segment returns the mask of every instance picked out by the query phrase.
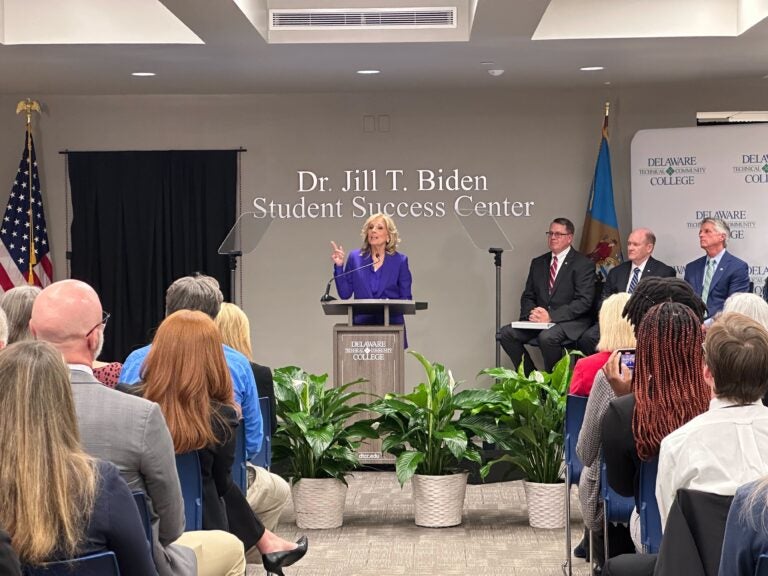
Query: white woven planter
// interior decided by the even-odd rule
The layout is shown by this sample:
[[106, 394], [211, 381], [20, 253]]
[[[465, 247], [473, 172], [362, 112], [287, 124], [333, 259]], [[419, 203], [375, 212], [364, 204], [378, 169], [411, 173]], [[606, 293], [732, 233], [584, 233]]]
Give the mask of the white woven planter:
[[552, 529], [563, 528], [565, 524], [565, 508], [563, 504], [565, 496], [565, 483], [551, 484], [544, 484], [525, 481], [523, 484], [527, 502], [530, 526], [536, 528]]
[[341, 527], [343, 523], [343, 515], [347, 490], [347, 486], [339, 480], [331, 478], [324, 478], [318, 479], [304, 478], [292, 485], [292, 495], [296, 517], [296, 525], [302, 529], [328, 529]]
[[462, 473], [440, 476], [413, 475], [412, 482], [416, 525], [427, 527], [446, 527], [459, 525], [462, 521], [462, 514], [465, 496], [468, 473]]

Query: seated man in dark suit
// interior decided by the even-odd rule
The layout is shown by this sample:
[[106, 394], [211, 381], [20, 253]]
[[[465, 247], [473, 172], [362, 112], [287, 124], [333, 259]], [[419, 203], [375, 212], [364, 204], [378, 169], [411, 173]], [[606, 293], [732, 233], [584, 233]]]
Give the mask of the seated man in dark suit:
[[705, 250], [706, 255], [686, 265], [684, 278], [701, 297], [707, 307], [709, 319], [713, 317], [722, 310], [724, 302], [731, 294], [749, 291], [749, 269], [747, 263], [726, 251], [727, 240], [730, 234], [729, 226], [723, 220], [716, 218], [706, 218], [701, 221], [699, 235], [700, 247]]
[[595, 267], [592, 261], [571, 247], [575, 226], [567, 218], [556, 218], [551, 224], [547, 233], [549, 252], [532, 260], [524, 291], [521, 297], [521, 309], [520, 320], [545, 323], [556, 323], [551, 328], [540, 330], [517, 329], [507, 325], [500, 332], [500, 342], [516, 368], [525, 357], [526, 369], [533, 369], [533, 363], [523, 345], [536, 337], [544, 359], [545, 370], [550, 371], [563, 355], [563, 346], [574, 343], [590, 325], [595, 286]]
[[[641, 278], [652, 276], [661, 277], [676, 277], [675, 269], [652, 257], [656, 242], [656, 235], [648, 228], [638, 228], [629, 234], [627, 242], [627, 252], [628, 260], [611, 269], [603, 286], [601, 302], [611, 295], [621, 292], [632, 293], [637, 285]], [[593, 354], [600, 336], [598, 323], [594, 323], [579, 339], [577, 348], [588, 355]]]

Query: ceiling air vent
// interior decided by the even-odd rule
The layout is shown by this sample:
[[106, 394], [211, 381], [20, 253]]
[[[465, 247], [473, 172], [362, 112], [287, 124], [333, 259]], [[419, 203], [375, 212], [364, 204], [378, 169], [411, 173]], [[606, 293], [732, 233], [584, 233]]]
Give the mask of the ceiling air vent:
[[351, 9], [270, 9], [270, 30], [330, 30], [373, 29], [439, 29], [456, 28], [457, 11], [455, 7], [437, 7], [405, 9], [401, 8]]

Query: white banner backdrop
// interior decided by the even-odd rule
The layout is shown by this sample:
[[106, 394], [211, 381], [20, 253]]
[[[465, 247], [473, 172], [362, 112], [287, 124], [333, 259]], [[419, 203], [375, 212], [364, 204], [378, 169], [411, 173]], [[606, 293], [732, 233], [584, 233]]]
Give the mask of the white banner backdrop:
[[631, 155], [632, 224], [634, 228], [649, 227], [658, 236], [654, 257], [676, 268], [679, 277], [683, 276], [686, 264], [703, 255], [698, 239], [699, 221], [705, 217], [718, 217], [726, 221], [732, 230], [727, 245], [728, 250], [748, 263], [756, 294], [761, 294], [767, 272], [768, 254], [766, 247], [766, 230], [768, 226], [768, 124], [646, 130], [639, 131], [632, 140]]

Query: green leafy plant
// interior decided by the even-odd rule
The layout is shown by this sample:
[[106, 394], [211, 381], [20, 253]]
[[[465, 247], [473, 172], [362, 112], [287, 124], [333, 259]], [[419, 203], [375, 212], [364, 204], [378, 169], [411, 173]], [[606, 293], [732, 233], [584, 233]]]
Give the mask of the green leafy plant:
[[371, 409], [367, 403], [351, 403], [365, 392], [348, 390], [365, 379], [360, 379], [335, 388], [327, 386], [327, 374], [319, 375], [310, 374], [298, 367], [290, 366], [274, 370], [275, 392], [279, 424], [272, 443], [273, 461], [287, 461], [289, 468], [289, 477], [295, 482], [303, 478], [335, 478], [346, 483], [344, 476], [360, 464], [356, 453], [362, 439], [378, 437], [368, 421], [360, 421], [347, 426], [348, 418]]
[[500, 400], [492, 409], [499, 424], [507, 428], [509, 433], [502, 445], [509, 453], [484, 465], [480, 472], [484, 477], [493, 465], [502, 461], [512, 462], [522, 470], [528, 481], [542, 483], [561, 483], [563, 473], [564, 429], [566, 399], [571, 378], [571, 353], [563, 356], [550, 373], [533, 370], [526, 376], [522, 363], [516, 371], [504, 368], [491, 368], [480, 372], [492, 377], [495, 381], [491, 388]]
[[472, 442], [474, 437], [490, 442], [502, 441], [503, 436], [493, 417], [482, 413], [487, 404], [495, 404], [500, 401], [496, 392], [490, 390], [470, 389], [455, 393], [456, 384], [450, 372], [440, 364], [430, 362], [417, 352], [409, 351], [425, 368], [427, 380], [414, 388], [413, 392], [406, 394], [388, 394], [382, 399], [372, 404], [371, 409], [381, 415], [376, 421], [382, 442], [382, 450], [396, 456], [396, 474], [401, 486], [416, 473], [426, 475], [446, 475], [456, 472], [458, 462], [464, 459], [480, 463], [481, 459], [479, 448]]

